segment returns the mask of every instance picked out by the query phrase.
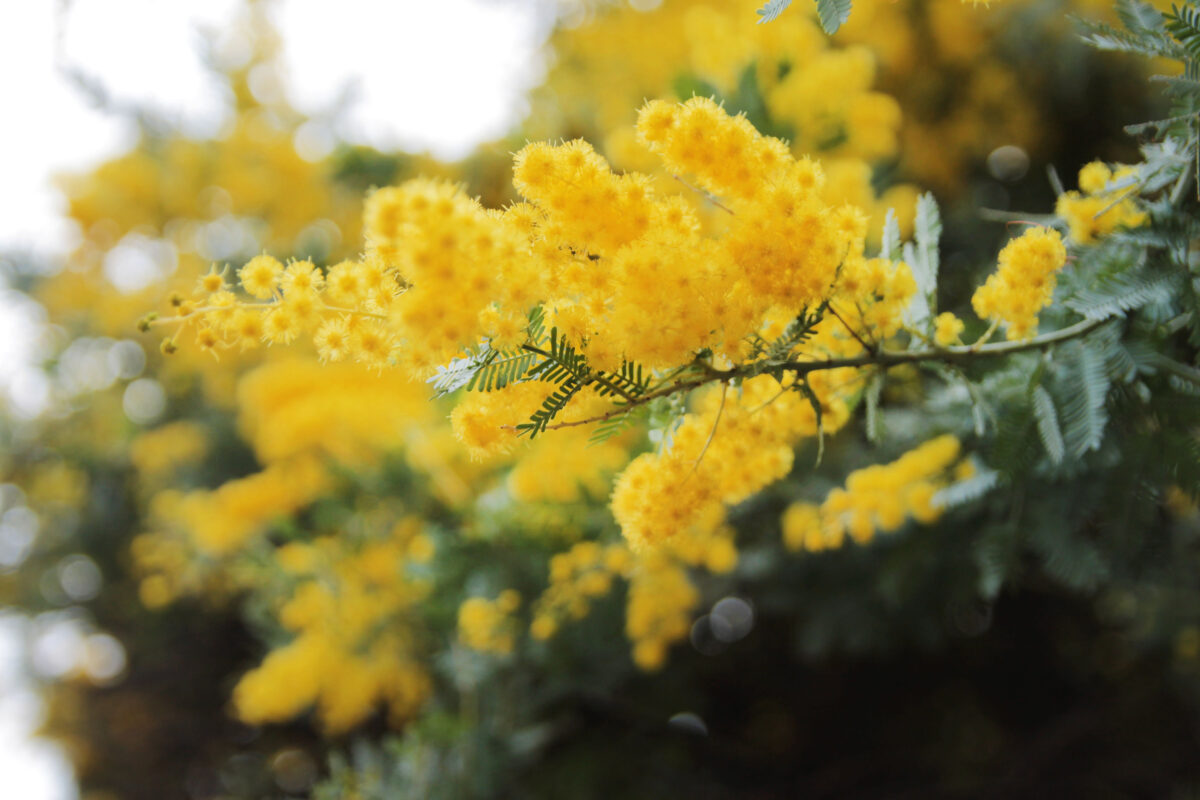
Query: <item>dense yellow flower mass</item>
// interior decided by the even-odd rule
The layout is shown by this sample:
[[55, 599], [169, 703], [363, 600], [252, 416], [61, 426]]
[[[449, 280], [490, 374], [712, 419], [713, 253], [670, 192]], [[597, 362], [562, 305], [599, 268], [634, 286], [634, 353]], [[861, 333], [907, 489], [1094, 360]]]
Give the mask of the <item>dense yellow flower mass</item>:
[[508, 589], [500, 593], [494, 601], [479, 597], [468, 598], [460, 605], [458, 615], [458, 632], [460, 640], [467, 646], [478, 651], [504, 655], [511, 653], [514, 649], [517, 627], [512, 615], [520, 607], [520, 595], [514, 590]]
[[587, 617], [594, 601], [610, 593], [617, 577], [628, 581], [625, 631], [632, 645], [632, 660], [642, 670], [653, 671], [664, 665], [670, 645], [685, 639], [691, 627], [691, 616], [702, 595], [689, 575], [689, 568], [702, 568], [718, 574], [730, 572], [736, 565], [738, 555], [733, 540], [733, 529], [725, 524], [722, 510], [718, 507], [660, 548], [639, 552], [621, 544], [602, 544], [590, 541], [580, 542], [567, 551], [554, 555], [549, 562], [549, 586], [537, 601], [529, 633], [537, 640], [551, 639], [565, 624]]
[[[899, 529], [909, 517], [921, 524], [929, 524], [937, 520], [942, 510], [935, 502], [935, 494], [951, 482], [950, 469], [959, 458], [960, 444], [956, 436], [944, 435], [927, 442], [888, 464], [871, 466], [849, 473], [844, 489], [832, 490], [821, 505], [800, 502], [792, 504], [784, 514], [782, 522], [784, 542], [789, 549], [815, 551], [841, 547], [847, 535], [860, 545], [870, 542], [878, 532], [890, 533]], [[961, 469], [955, 477], [967, 477]]]
[[419, 632], [413, 628], [410, 610], [427, 596], [427, 582], [409, 575], [409, 565], [427, 561], [432, 552], [417, 522], [408, 520], [395, 525], [389, 536], [360, 540], [346, 532], [316, 540], [310, 544], [292, 543], [276, 552], [279, 562], [296, 583], [277, 611], [282, 626], [296, 633], [296, 639], [268, 654], [260, 666], [244, 675], [234, 690], [233, 701], [239, 718], [253, 724], [286, 720], [313, 706], [326, 731], [337, 734], [358, 724], [383, 702], [397, 723], [413, 715], [431, 691], [431, 682], [421, 659]]
[[[286, 343], [308, 332], [324, 360], [352, 359], [377, 367], [400, 361], [420, 375], [486, 338], [500, 346], [520, 338], [521, 322], [532, 305], [543, 302], [556, 325], [601, 369], [617, 370], [626, 359], [653, 368], [671, 368], [707, 347], [736, 358], [742, 341], [772, 307], [793, 313], [828, 296], [841, 264], [861, 257], [866, 231], [865, 217], [851, 206], [830, 207], [821, 199], [822, 173], [812, 161], [794, 160], [780, 141], [760, 135], [743, 117], [729, 115], [710, 100], [696, 99], [681, 105], [651, 103], [640, 113], [639, 134], [672, 168], [689, 173], [703, 187], [725, 198], [735, 213], [724, 234], [709, 236], [679, 197], [660, 197], [643, 176], [615, 174], [587, 143], [530, 144], [515, 158], [514, 183], [528, 201], [499, 213], [487, 211], [449, 184], [420, 180], [376, 192], [367, 203], [367, 257], [331, 267], [322, 283], [303, 261], [287, 267], [262, 255], [239, 270], [242, 289], [263, 303], [243, 302], [223, 288], [181, 306], [181, 324], [195, 328], [201, 345], [251, 347], [264, 340]], [[310, 277], [302, 283], [283, 281], [299, 271]]]
[[[825, 303], [835, 312], [815, 330], [804, 358], [853, 357], [895, 335], [916, 286], [906, 264], [864, 257], [866, 219], [854, 206], [830, 206], [822, 195], [824, 173], [814, 161], [793, 158], [786, 146], [710, 100], [695, 98], [683, 104], [650, 101], [639, 113], [638, 136], [665, 164], [716, 197], [728, 220], [718, 228], [701, 226], [693, 210], [676, 195], [660, 195], [643, 175], [618, 175], [587, 143], [529, 144], [515, 157], [514, 182], [526, 200], [499, 213], [486, 210], [448, 183], [420, 180], [374, 192], [367, 202], [367, 255], [318, 273], [308, 261], [284, 265], [264, 254], [237, 271], [243, 291], [262, 302], [237, 299], [215, 274], [177, 321], [215, 334], [220, 347], [253, 346], [261, 340], [284, 343], [310, 333], [323, 360], [350, 359], [376, 369], [397, 362], [401, 373], [423, 374], [485, 340], [501, 352], [524, 341], [527, 311], [539, 303], [557, 334], [599, 369], [614, 373], [629, 361], [659, 371], [673, 369], [707, 350], [736, 365], [752, 354], [751, 341], [773, 341], [803, 310]], [[619, 479], [612, 506], [625, 534], [635, 546], [660, 542], [725, 504], [736, 503], [789, 472], [795, 442], [818, 432], [817, 403], [824, 432], [835, 432], [849, 417], [848, 402], [862, 389], [854, 369], [821, 370], [802, 381], [761, 376], [706, 400], [705, 408], [683, 421], [668, 450], [639, 457]], [[540, 408], [557, 384], [529, 379], [493, 391], [468, 393], [451, 414], [454, 431], [478, 459], [512, 452], [521, 423]], [[566, 408], [575, 422], [594, 418], [612, 406], [596, 385], [573, 389]], [[528, 469], [513, 473], [513, 487], [528, 483]], [[613, 451], [608, 469], [618, 467], [623, 454]]]
[[[272, 523], [305, 507], [332, 487], [331, 465], [360, 466], [371, 463], [379, 454], [406, 447], [421, 451], [421, 467], [448, 493], [460, 498], [470, 470], [464, 459], [442, 452], [425, 432], [435, 415], [423, 387], [397, 374], [376, 375], [355, 364], [327, 366], [291, 359], [264, 366], [246, 376], [239, 384], [240, 428], [264, 468], [211, 489], [161, 490], [149, 500], [150, 519], [156, 530], [140, 537], [133, 556], [143, 574], [143, 600], [156, 607], [183, 593], [195, 591], [209, 579], [203, 568], [210, 558], [231, 558], [255, 543]], [[159, 488], [155, 470], [161, 462], [173, 463], [181, 455], [194, 456], [199, 432], [179, 422], [147, 433], [135, 449], [147, 489]]]
[[[1027, 0], [1010, 0], [994, 11], [953, 0], [857, 0], [846, 24], [831, 38], [824, 35], [813, 16], [796, 7], [764, 26], [743, 5], [702, 0], [664, 0], [649, 7], [623, 3], [605, 4], [581, 24], [557, 31], [550, 41], [557, 58], [545, 85], [533, 95], [532, 135], [544, 138], [582, 133], [606, 137], [607, 154], [623, 167], [644, 169], [625, 157], [628, 138], [618, 132], [632, 121], [628, 109], [644, 98], [680, 98], [712, 91], [762, 112], [792, 144], [794, 154], [818, 157], [832, 173], [834, 163], [846, 161], [861, 166], [898, 158], [904, 175], [947, 194], [961, 191], [966, 173], [1000, 145], [1016, 145], [1034, 155], [1045, 139], [1043, 112], [1030, 89], [1037, 79], [1008, 46], [1008, 34], [1018, 26], [1033, 38], [1060, 24], [1056, 16], [1039, 20]], [[1078, 0], [1071, 5], [1092, 16], [1098, 11], [1092, 0]], [[882, 207], [910, 207], [893, 199]]]
[[130, 460], [143, 482], [151, 482], [167, 476], [178, 467], [198, 460], [206, 454], [210, 446], [203, 427], [193, 422], [185, 420], [168, 424], [141, 434], [130, 444]]
[[999, 254], [998, 268], [972, 296], [972, 306], [981, 318], [1005, 323], [1009, 340], [1029, 339], [1037, 333], [1037, 313], [1050, 303], [1057, 281], [1056, 274], [1065, 265], [1067, 255], [1060, 234], [1052, 229], [1034, 227], [1008, 243]]
[[[1067, 191], [1058, 198], [1055, 212], [1068, 222], [1070, 239], [1079, 244], [1088, 244], [1120, 227], [1137, 227], [1145, 223], [1148, 215], [1140, 210], [1132, 196], [1138, 189], [1137, 170], [1132, 167], [1118, 165], [1115, 171], [1103, 162], [1095, 161], [1084, 166], [1079, 173], [1080, 191]], [[1110, 183], [1120, 188], [1109, 189]]]

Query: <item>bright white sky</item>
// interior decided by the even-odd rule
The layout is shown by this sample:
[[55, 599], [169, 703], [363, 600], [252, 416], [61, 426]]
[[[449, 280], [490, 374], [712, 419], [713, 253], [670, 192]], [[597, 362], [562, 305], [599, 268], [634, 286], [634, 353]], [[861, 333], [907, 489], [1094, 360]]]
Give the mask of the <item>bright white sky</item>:
[[[64, 26], [59, 18], [60, 0], [3, 0], [0, 7], [0, 106], [7, 111], [0, 133], [0, 252], [26, 249], [53, 256], [71, 249], [70, 228], [61, 218], [62, 204], [50, 180], [55, 173], [83, 169], [132, 145], [135, 131], [93, 109], [55, 70], [55, 42], [60, 33], [68, 61], [99, 77], [116, 99], [146, 102], [198, 135], [216, 129], [223, 111], [221, 94], [199, 62], [197, 26], [224, 28], [235, 16], [238, 0], [73, 0]], [[474, 144], [501, 135], [522, 118], [524, 92], [538, 81], [542, 68], [535, 53], [545, 33], [547, 0], [340, 0], [336, 3], [278, 0], [277, 19], [286, 49], [290, 97], [302, 111], [320, 111], [353, 82], [356, 101], [340, 135], [384, 148], [427, 149], [448, 159], [465, 155]], [[29, 800], [69, 800], [76, 797], [61, 754], [47, 744], [29, 738], [38, 721], [37, 701], [19, 677], [22, 654], [16, 627], [0, 625], [0, 771], [5, 795]], [[21, 349], [37, 313], [0, 296], [0, 385], [29, 354]]]
[[[194, 133], [215, 130], [224, 111], [220, 91], [198, 61], [198, 27], [227, 28], [240, 3], [232, 0], [72, 0], [65, 25], [59, 25], [58, 0], [10, 0], [0, 5], [0, 104], [9, 112], [0, 137], [0, 170], [5, 188], [0, 194], [0, 249], [17, 246], [61, 253], [65, 249], [59, 202], [49, 179], [55, 172], [80, 169], [130, 145], [135, 131], [89, 107], [76, 90], [56, 74], [54, 58], [56, 36], [61, 32], [67, 60], [98, 76], [117, 99], [146, 101]], [[427, 149], [448, 158], [465, 155], [477, 142], [503, 134], [521, 118], [523, 93], [538, 81], [542, 68], [535, 54], [544, 33], [546, 0], [340, 0], [336, 3], [279, 0], [275, 14], [285, 44], [290, 96], [302, 111], [326, 109], [348, 85], [354, 84], [356, 101], [341, 133], [376, 146]]]

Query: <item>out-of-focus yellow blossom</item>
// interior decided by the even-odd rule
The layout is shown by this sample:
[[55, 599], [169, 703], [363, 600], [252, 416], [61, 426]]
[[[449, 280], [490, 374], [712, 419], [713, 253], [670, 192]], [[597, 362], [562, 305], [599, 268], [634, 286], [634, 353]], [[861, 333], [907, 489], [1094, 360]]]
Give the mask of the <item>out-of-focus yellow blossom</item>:
[[937, 345], [945, 347], [953, 345], [958, 342], [965, 327], [964, 322], [951, 312], [942, 312], [935, 319], [934, 341]]
[[500, 593], [494, 601], [479, 597], [468, 598], [460, 605], [458, 615], [458, 636], [466, 646], [478, 651], [504, 655], [511, 653], [514, 648], [517, 626], [512, 614], [520, 607], [521, 596], [514, 590], [509, 589]]
[[1194, 520], [1200, 517], [1200, 507], [1197, 503], [1196, 499], [1186, 493], [1177, 486], [1172, 486], [1167, 489], [1164, 498], [1164, 506], [1175, 518], [1190, 520]]
[[609, 491], [611, 474], [624, 465], [628, 457], [628, 448], [618, 439], [611, 439], [589, 447], [588, 441], [591, 431], [585, 428], [565, 430], [551, 437], [540, 437], [523, 450], [508, 476], [507, 485], [514, 498], [522, 502], [573, 502], [589, 497], [602, 497]]
[[942, 509], [933, 502], [937, 492], [952, 483], [951, 468], [960, 456], [960, 442], [953, 435], [944, 435], [924, 443], [889, 464], [870, 466], [853, 472], [848, 476], [844, 489], [834, 489], [820, 505], [800, 502], [792, 504], [784, 513], [782, 522], [784, 543], [791, 550], [817, 551], [841, 547], [847, 535], [861, 545], [870, 542], [878, 532], [895, 532], [909, 517], [922, 524], [932, 523], [940, 517]]
[[1051, 301], [1057, 281], [1056, 274], [1066, 264], [1066, 252], [1060, 233], [1048, 228], [1034, 227], [1009, 242], [1001, 251], [998, 258], [998, 268], [972, 296], [972, 306], [980, 318], [1005, 323], [1009, 340], [1019, 340], [1033, 337], [1037, 331], [1037, 313]]
[[167, 424], [141, 434], [130, 443], [130, 460], [142, 481], [156, 481], [168, 476], [177, 467], [196, 462], [205, 456], [209, 447], [209, 438], [202, 426], [195, 422], [185, 420]]
[[681, 536], [669, 547], [643, 553], [632, 552], [623, 544], [602, 545], [592, 541], [582, 542], [550, 559], [550, 585], [536, 603], [530, 633], [536, 639], [549, 639], [566, 623], [583, 618], [589, 613], [592, 601], [610, 593], [615, 578], [624, 578], [629, 584], [626, 613], [626, 634], [631, 643], [633, 660], [642, 670], [653, 671], [664, 665], [669, 646], [686, 637], [692, 622], [691, 615], [701, 596], [686, 572], [688, 565], [706, 565], [715, 571], [728, 571], [736, 561], [729, 528], [697, 525], [688, 536]]
[[633, 660], [638, 667], [646, 671], [654, 671], [664, 666], [669, 645], [686, 637], [691, 626], [691, 613], [700, 600], [699, 592], [690, 581], [685, 570], [679, 563], [660, 555], [653, 555], [640, 560], [640, 568], [630, 581], [628, 604], [626, 614], [626, 635], [633, 643]]
[[818, 153], [871, 159], [894, 154], [900, 107], [890, 97], [871, 91], [875, 75], [874, 59], [866, 47], [834, 49], [812, 19], [802, 14], [788, 14], [768, 25], [757, 25], [755, 16], [735, 6], [697, 0], [666, 0], [648, 14], [622, 5], [593, 18], [587, 24], [559, 31], [551, 45], [563, 55], [534, 99], [533, 129], [536, 135], [554, 136], [558, 131], [575, 127], [572, 115], [586, 116], [596, 131], [612, 131], [630, 122], [630, 106], [642, 98], [669, 97], [678, 75], [691, 75], [731, 94], [748, 70], [754, 77], [773, 118], [793, 129], [796, 154]]
[[361, 541], [343, 534], [287, 545], [276, 551], [281, 563], [298, 581], [277, 610], [281, 624], [298, 635], [291, 643], [269, 653], [260, 666], [245, 674], [234, 690], [233, 703], [240, 719], [253, 724], [286, 720], [314, 706], [325, 730], [340, 733], [362, 722], [380, 704], [386, 704], [397, 724], [413, 714], [431, 691], [430, 679], [421, 663], [421, 651], [411, 609], [428, 595], [428, 583], [411, 575], [408, 566], [425, 561], [420, 525], [410, 520], [395, 525], [387, 536]]
[[[1079, 172], [1080, 191], [1068, 191], [1058, 197], [1055, 212], [1068, 222], [1070, 239], [1079, 244], [1090, 244], [1120, 227], [1131, 228], [1144, 224], [1147, 219], [1146, 213], [1138, 208], [1133, 196], [1138, 188], [1136, 168], [1120, 165], [1114, 170], [1104, 163], [1097, 161], [1085, 165]], [[1119, 188], [1109, 189], [1109, 184], [1114, 184]]]
[[86, 472], [65, 460], [53, 459], [34, 465], [23, 481], [29, 503], [34, 507], [50, 510], [55, 508], [68, 509], [81, 509], [87, 501], [90, 481]]
[[310, 361], [291, 359], [264, 366], [246, 376], [238, 386], [240, 429], [262, 463], [274, 463], [307, 453], [321, 453], [349, 465], [369, 463], [375, 455], [404, 446], [413, 430], [431, 426], [437, 414], [426, 387], [395, 371], [379, 374], [354, 364], [321, 365]]

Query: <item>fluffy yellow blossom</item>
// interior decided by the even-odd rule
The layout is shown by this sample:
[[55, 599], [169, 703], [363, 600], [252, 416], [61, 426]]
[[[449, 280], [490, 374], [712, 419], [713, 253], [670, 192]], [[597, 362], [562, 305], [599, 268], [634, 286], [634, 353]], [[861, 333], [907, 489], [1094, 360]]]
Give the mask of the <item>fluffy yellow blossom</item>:
[[633, 562], [627, 549], [622, 544], [602, 545], [589, 540], [574, 545], [570, 550], [552, 556], [549, 563], [549, 585], [536, 602], [530, 632], [535, 639], [545, 639], [555, 634], [563, 621], [583, 618], [588, 614], [592, 600], [608, 594], [612, 587], [614, 577], [625, 577]]
[[626, 635], [634, 643], [633, 660], [638, 667], [645, 671], [656, 671], [665, 663], [668, 646], [686, 637], [691, 626], [691, 613], [700, 600], [699, 593], [689, 579], [685, 570], [676, 562], [660, 555], [641, 559], [638, 568], [631, 577], [626, 615]]
[[202, 426], [190, 421], [181, 421], [168, 424], [139, 435], [130, 445], [130, 461], [143, 480], [154, 480], [162, 477], [179, 466], [197, 461], [207, 453], [209, 446], [209, 438]]
[[553, 386], [542, 382], [531, 381], [509, 385], [499, 391], [469, 393], [456, 405], [451, 415], [451, 423], [457, 437], [477, 460], [510, 452], [516, 446], [518, 439], [517, 425], [525, 421], [542, 403]]
[[[417, 662], [423, 654], [415, 648], [413, 607], [425, 599], [429, 587], [410, 573], [409, 565], [419, 562], [411, 545], [424, 536], [419, 523], [409, 517], [363, 540], [341, 534], [283, 545], [274, 555], [292, 579], [276, 609], [280, 624], [297, 635], [291, 643], [269, 653], [260, 666], [244, 675], [234, 691], [235, 709], [242, 720], [255, 724], [283, 721], [313, 707], [325, 731], [336, 734], [354, 727], [385, 703], [397, 722], [411, 716], [429, 694], [431, 681]], [[511, 599], [502, 595], [504, 609], [513, 610]], [[302, 680], [293, 676], [303, 669]]]
[[609, 490], [611, 475], [627, 461], [628, 447], [618, 439], [611, 439], [589, 447], [588, 440], [592, 432], [587, 426], [558, 432], [553, 436], [538, 437], [521, 455], [509, 474], [507, 484], [514, 498], [523, 502], [548, 501], [553, 502], [573, 502], [589, 497], [604, 497]]
[[815, 551], [841, 547], [847, 535], [861, 545], [870, 542], [877, 532], [892, 532], [900, 528], [909, 517], [924, 525], [937, 521], [942, 509], [934, 503], [935, 493], [951, 483], [950, 470], [959, 457], [960, 445], [956, 437], [946, 434], [928, 441], [888, 464], [871, 466], [852, 472], [847, 478], [845, 487], [832, 490], [821, 505], [799, 502], [785, 510], [782, 521], [784, 543], [789, 549]]
[[475, 650], [502, 655], [512, 653], [517, 629], [512, 615], [520, 605], [520, 594], [510, 589], [504, 591], [493, 601], [478, 597], [469, 598], [460, 605], [458, 615], [458, 634], [461, 641], [467, 646]]
[[935, 319], [934, 339], [936, 344], [943, 347], [952, 345], [958, 342], [965, 326], [962, 320], [951, 312], [942, 312]]
[[998, 270], [973, 294], [972, 305], [981, 318], [1005, 323], [1009, 340], [1031, 339], [1037, 332], [1037, 313], [1050, 302], [1056, 283], [1056, 273], [1066, 264], [1066, 251], [1059, 233], [1051, 229], [1038, 227], [1029, 229], [1019, 237], [1009, 242], [1000, 252]]
[[251, 259], [237, 272], [241, 286], [252, 296], [258, 298], [270, 298], [278, 287], [279, 279], [283, 271], [283, 266], [277, 259], [265, 254]]
[[[626, 539], [637, 549], [659, 546], [719, 515], [721, 507], [741, 501], [787, 474], [793, 463], [793, 448], [799, 439], [817, 434], [817, 419], [810, 400], [794, 386], [782, 386], [768, 375], [744, 381], [738, 389], [710, 389], [673, 434], [670, 446], [661, 452], [644, 454], [634, 459], [616, 480], [611, 507]], [[849, 418], [848, 398], [857, 391], [854, 368], [815, 372], [809, 378], [809, 387], [823, 410], [821, 424], [826, 434], [838, 430]], [[832, 320], [826, 321], [811, 341], [813, 358], [856, 353], [862, 346]]]
[[[1144, 224], [1147, 218], [1146, 213], [1138, 209], [1135, 199], [1137, 170], [1133, 167], [1119, 166], [1115, 171], [1101, 161], [1086, 164], [1079, 172], [1079, 184], [1081, 191], [1067, 191], [1058, 198], [1055, 211], [1068, 223], [1070, 238], [1080, 244], [1088, 244], [1120, 227], [1132, 228]], [[1121, 184], [1122, 188], [1107, 190], [1109, 183]]]
[[322, 365], [309, 361], [289, 359], [263, 366], [247, 375], [239, 384], [239, 427], [263, 463], [275, 463], [310, 453], [328, 455], [347, 465], [369, 462], [375, 454], [402, 447], [412, 429], [430, 425], [435, 417], [425, 387], [393, 372], [377, 374], [359, 365]]

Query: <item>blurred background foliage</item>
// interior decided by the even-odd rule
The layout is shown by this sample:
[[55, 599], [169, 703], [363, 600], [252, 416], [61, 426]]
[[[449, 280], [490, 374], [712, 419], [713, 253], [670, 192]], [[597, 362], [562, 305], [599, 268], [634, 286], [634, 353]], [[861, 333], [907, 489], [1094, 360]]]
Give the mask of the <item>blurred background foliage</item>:
[[[1176, 478], [1167, 442], [1199, 421], [1189, 405], [1150, 434], [1134, 414], [1113, 419], [1135, 457], [1094, 479], [1059, 477], [1026, 494], [1018, 532], [1008, 493], [873, 545], [813, 557], [790, 553], [781, 540], [780, 511], [796, 498], [819, 499], [850, 470], [899, 453], [849, 430], [830, 441], [823, 461], [736, 508], [715, 539], [684, 566], [665, 566], [649, 584], [621, 580], [621, 539], [606, 508], [607, 480], [635, 445], [621, 436], [589, 451], [541, 439], [519, 460], [469, 461], [425, 388], [355, 367], [321, 368], [300, 348], [207, 354], [187, 347], [167, 358], [136, 327], [143, 314], [189, 292], [211, 264], [240, 263], [261, 252], [329, 265], [360, 250], [363, 193], [420, 174], [461, 181], [489, 207], [512, 201], [510, 154], [528, 139], [587, 137], [620, 169], [654, 169], [631, 130], [644, 98], [711, 95], [825, 164], [832, 196], [870, 211], [874, 236], [890, 206], [908, 235], [917, 188], [934, 190], [944, 211], [942, 309], [963, 309], [1005, 235], [1004, 212], [1048, 212], [1056, 196], [1047, 167], [1070, 180], [1087, 161], [1138, 158], [1123, 125], [1166, 113], [1145, 82], [1148, 65], [1084, 48], [1065, 15], [1111, 17], [1107, 3], [1016, 0], [986, 10], [952, 0], [860, 0], [844, 30], [827, 38], [803, 8], [759, 27], [750, 2], [564, 3], [547, 44], [551, 64], [522, 127], [458, 164], [345, 143], [317, 160], [301, 154], [304, 117], [277, 97], [261, 101], [249, 76], [274, 70], [280, 46], [264, 2], [250, 2], [238, 20], [254, 51], [238, 64], [205, 54], [227, 86], [235, 114], [216, 138], [194, 139], [136, 109], [143, 134], [131, 151], [61, 181], [80, 244], [60, 265], [10, 253], [2, 262], [10, 282], [43, 307], [49, 322], [37, 330], [44, 409], [34, 419], [13, 410], [0, 419], [0, 602], [27, 615], [32, 658], [45, 682], [46, 732], [68, 748], [84, 798], [705, 797], [1013, 796], [1192, 797], [1199, 793], [1200, 615], [1196, 509], [1186, 496], [1138, 493]], [[994, 461], [1020, 473], [1031, 433], [1025, 428]], [[916, 378], [889, 387], [897, 407], [925, 391]], [[552, 639], [526, 633], [539, 616], [558, 631]], [[658, 187], [688, 194], [662, 174]], [[82, 91], [104, 91], [79, 73]]]

